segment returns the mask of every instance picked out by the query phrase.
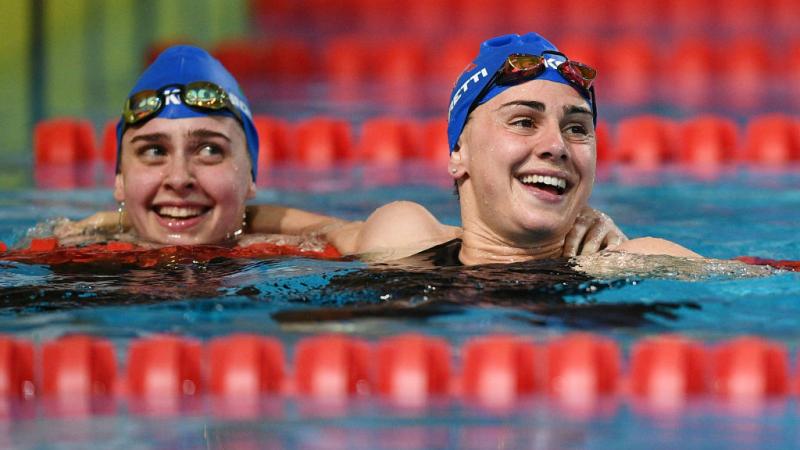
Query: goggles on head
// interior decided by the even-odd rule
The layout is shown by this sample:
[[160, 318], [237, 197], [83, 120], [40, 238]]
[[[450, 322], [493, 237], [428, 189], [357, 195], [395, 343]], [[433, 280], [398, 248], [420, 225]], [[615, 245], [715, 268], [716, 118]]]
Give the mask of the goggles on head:
[[548, 67], [547, 55], [556, 55], [565, 59], [555, 68], [562, 77], [581, 92], [585, 93], [591, 102], [593, 119], [596, 123], [597, 111], [594, 90], [592, 84], [597, 74], [595, 69], [577, 61], [569, 60], [562, 52], [545, 50], [541, 55], [521, 54], [512, 54], [508, 56], [501, 67], [493, 76], [478, 95], [469, 109], [469, 113], [476, 108], [494, 85], [504, 86], [517, 84], [534, 79], [541, 75]]
[[130, 96], [124, 104], [122, 116], [126, 125], [133, 125], [141, 123], [154, 117], [169, 103], [169, 96], [178, 95], [182, 103], [190, 107], [208, 111], [219, 111], [226, 110], [232, 113], [240, 123], [243, 123], [241, 112], [234, 104], [226, 90], [214, 83], [203, 81], [199, 81], [181, 85], [168, 85], [156, 90], [144, 90]]

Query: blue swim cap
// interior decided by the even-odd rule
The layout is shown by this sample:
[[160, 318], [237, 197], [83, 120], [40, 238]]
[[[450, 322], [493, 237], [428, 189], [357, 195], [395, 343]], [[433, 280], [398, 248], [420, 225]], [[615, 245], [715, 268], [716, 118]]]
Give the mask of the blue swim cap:
[[[253, 181], [257, 175], [259, 140], [258, 135], [252, 120], [252, 115], [247, 101], [234, 77], [227, 71], [221, 63], [201, 48], [185, 45], [171, 47], [162, 52], [157, 58], [140, 76], [128, 97], [145, 90], [154, 90], [176, 85], [183, 85], [193, 82], [204, 81], [216, 84], [227, 92], [232, 104], [240, 114], [251, 162]], [[193, 108], [183, 104], [178, 95], [172, 95], [164, 107], [158, 112], [157, 117], [172, 119], [200, 117], [212, 115], [221, 115], [237, 118], [234, 114], [228, 110], [210, 111]], [[126, 128], [125, 119], [121, 118], [117, 125], [117, 155], [116, 172], [120, 171], [120, 154], [122, 146], [122, 136]]]
[[[517, 53], [522, 54], [540, 55], [546, 51], [558, 51], [556, 47], [537, 33], [532, 32], [523, 35], [511, 34], [492, 38], [483, 42], [480, 47], [480, 52], [472, 63], [461, 75], [456, 82], [450, 97], [450, 103], [448, 111], [448, 141], [451, 153], [454, 150], [467, 120], [471, 108], [479, 95], [510, 55]], [[546, 70], [536, 78], [566, 84], [576, 89], [590, 104], [591, 109], [595, 107], [588, 93], [577, 88], [563, 77], [556, 69], [560, 63], [564, 61], [560, 55], [548, 55]], [[494, 84], [478, 104], [483, 104], [512, 86]]]

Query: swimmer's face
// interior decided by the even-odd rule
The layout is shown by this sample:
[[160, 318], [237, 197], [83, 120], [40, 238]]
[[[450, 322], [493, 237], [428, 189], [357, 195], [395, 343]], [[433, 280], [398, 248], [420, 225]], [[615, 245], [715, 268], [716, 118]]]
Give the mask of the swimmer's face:
[[255, 186], [251, 174], [251, 165], [242, 128], [233, 118], [217, 116], [194, 118], [170, 119], [155, 118], [138, 127], [128, 128], [122, 138], [121, 167], [116, 179], [114, 195], [117, 201], [124, 201], [126, 211], [138, 236], [147, 241], [164, 244], [183, 245], [217, 243], [241, 229], [246, 200], [255, 196]]
[[595, 132], [589, 103], [570, 86], [545, 80], [533, 80], [508, 89], [477, 108], [472, 112], [459, 140], [459, 150], [451, 153], [450, 171], [460, 184], [460, 194], [464, 227], [482, 229], [503, 244], [536, 244], [545, 239], [563, 238], [570, 230], [581, 208], [587, 204], [595, 178], [596, 147]]

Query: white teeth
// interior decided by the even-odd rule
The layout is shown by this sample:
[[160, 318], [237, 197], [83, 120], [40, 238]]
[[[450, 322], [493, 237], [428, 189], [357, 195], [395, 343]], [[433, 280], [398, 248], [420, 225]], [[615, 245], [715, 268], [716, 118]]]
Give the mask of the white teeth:
[[156, 207], [156, 210], [159, 215], [172, 217], [177, 218], [183, 218], [197, 216], [203, 213], [204, 209], [199, 207], [188, 207], [166, 206]]
[[535, 175], [527, 175], [520, 178], [521, 181], [525, 184], [543, 184], [553, 186], [563, 190], [566, 189], [567, 183], [565, 179], [556, 177], [549, 176]]

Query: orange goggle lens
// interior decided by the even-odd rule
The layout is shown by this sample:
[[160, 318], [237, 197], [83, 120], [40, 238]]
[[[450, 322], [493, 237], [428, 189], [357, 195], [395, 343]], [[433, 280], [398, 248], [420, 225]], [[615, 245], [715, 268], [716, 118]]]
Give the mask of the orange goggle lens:
[[[546, 62], [544, 57], [540, 55], [516, 54], [512, 54], [506, 60], [497, 78], [496, 83], [500, 85], [516, 84], [521, 81], [535, 78], [542, 74], [546, 68]], [[596, 70], [582, 63], [570, 60], [567, 60], [558, 66], [557, 70], [566, 80], [583, 89], [588, 90], [591, 86], [596, 76]]]

